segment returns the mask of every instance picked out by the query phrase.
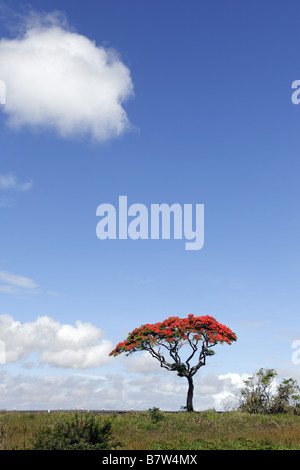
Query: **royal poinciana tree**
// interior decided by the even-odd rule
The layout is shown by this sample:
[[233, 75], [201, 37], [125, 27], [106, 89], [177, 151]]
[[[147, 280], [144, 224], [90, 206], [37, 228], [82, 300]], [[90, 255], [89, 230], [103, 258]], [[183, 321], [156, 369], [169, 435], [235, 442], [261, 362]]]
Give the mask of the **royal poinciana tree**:
[[205, 365], [207, 356], [215, 354], [212, 348], [219, 343], [225, 343], [230, 344], [237, 339], [236, 335], [226, 326], [219, 323], [211, 316], [205, 316], [195, 317], [192, 313], [185, 318], [171, 317], [159, 323], [151, 324], [146, 324], [132, 331], [124, 342], [119, 343], [116, 347], [110, 354], [112, 356], [117, 356], [123, 353], [129, 355], [138, 351], [148, 351], [153, 357], [159, 361], [160, 366], [170, 371], [175, 371], [179, 377], [185, 377], [188, 381], [188, 388], [186, 406], [186, 411], [193, 411], [193, 396], [194, 390], [193, 377], [201, 367]]

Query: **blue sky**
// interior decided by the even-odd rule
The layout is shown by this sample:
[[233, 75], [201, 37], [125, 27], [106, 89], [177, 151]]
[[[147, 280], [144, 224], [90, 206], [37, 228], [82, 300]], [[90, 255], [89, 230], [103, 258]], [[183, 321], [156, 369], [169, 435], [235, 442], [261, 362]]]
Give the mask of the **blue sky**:
[[[51, 352], [51, 361], [35, 327], [38, 317], [48, 316], [58, 327], [88, 322], [104, 334], [99, 341], [108, 340], [114, 346], [139, 324], [160, 321], [171, 315], [210, 314], [238, 334], [237, 344], [216, 347], [216, 355], [199, 374], [197, 407], [220, 406], [218, 399], [233, 389], [240, 378], [262, 367], [276, 368], [282, 375], [300, 379], [299, 365], [292, 362], [292, 343], [299, 338], [299, 178], [300, 108], [291, 102], [292, 82], [300, 78], [298, 55], [299, 26], [298, 22], [299, 4], [295, 1], [281, 2], [197, 1], [85, 1], [83, 10], [82, 1], [31, 1], [31, 9], [21, 2], [12, 1], [1, 6], [0, 78], [7, 83], [7, 104], [0, 109], [0, 214], [1, 220], [0, 315], [8, 315], [18, 322], [21, 333], [27, 324], [32, 336], [30, 346], [20, 338], [20, 355], [12, 352], [0, 369], [5, 387], [4, 408], [58, 407], [42, 390], [43, 380], [51, 380], [63, 406], [84, 406], [88, 398], [91, 406], [112, 408], [122, 401], [120, 408], [161, 406], [176, 409], [185, 401], [185, 382], [137, 358], [121, 359], [76, 369], [63, 366], [58, 358], [65, 350], [60, 342]], [[33, 41], [54, 22], [62, 35], [72, 32], [94, 42], [94, 48], [114, 49], [123, 68], [114, 77], [126, 88], [128, 95], [121, 103], [130, 125], [119, 134], [93, 139], [88, 132], [80, 137], [74, 129], [66, 136], [60, 134], [60, 126], [69, 124], [75, 112], [84, 114], [81, 122], [89, 130], [93, 124], [83, 102], [73, 112], [70, 104], [60, 106], [60, 91], [80, 87], [92, 102], [99, 92], [89, 65], [75, 81], [68, 81], [60, 62], [56, 63], [59, 91], [41, 104], [39, 118], [32, 127], [33, 105], [27, 94], [40, 91], [47, 95], [49, 82], [45, 81], [38, 62], [35, 87], [26, 84], [27, 56], [21, 48], [25, 32], [33, 28]], [[117, 204], [119, 195], [127, 195], [129, 203], [205, 204], [205, 243], [200, 251], [185, 251], [183, 240], [99, 240], [96, 236], [96, 207], [102, 203]], [[17, 37], [19, 41], [15, 51], [21, 58], [18, 66], [3, 42], [12, 43]], [[84, 375], [86, 382], [79, 399], [73, 392], [78, 386], [76, 373]], [[55, 37], [45, 37], [45, 62]], [[94, 119], [113, 120], [116, 114], [98, 115], [98, 107]], [[33, 390], [32, 398], [19, 388], [21, 382]], [[12, 120], [17, 116], [23, 116], [19, 127]], [[122, 98], [118, 95], [108, 105], [112, 107]], [[130, 73], [130, 80], [121, 75], [125, 69]], [[19, 98], [12, 100], [13, 90]]]

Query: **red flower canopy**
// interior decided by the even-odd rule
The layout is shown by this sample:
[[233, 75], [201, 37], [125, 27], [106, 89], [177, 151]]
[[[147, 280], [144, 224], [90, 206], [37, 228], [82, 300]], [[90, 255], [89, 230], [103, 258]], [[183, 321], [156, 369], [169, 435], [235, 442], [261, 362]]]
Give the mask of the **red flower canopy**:
[[163, 341], [171, 344], [175, 342], [177, 346], [186, 342], [195, 345], [202, 340], [208, 341], [212, 345], [225, 342], [229, 344], [237, 339], [235, 334], [226, 326], [219, 323], [212, 316], [205, 316], [195, 317], [192, 313], [185, 318], [170, 317], [162, 322], [151, 324], [146, 324], [132, 331], [128, 336], [126, 340], [118, 344], [114, 350], [109, 355], [117, 356], [123, 352], [129, 353], [138, 350], [147, 349], [147, 346], [159, 344]]

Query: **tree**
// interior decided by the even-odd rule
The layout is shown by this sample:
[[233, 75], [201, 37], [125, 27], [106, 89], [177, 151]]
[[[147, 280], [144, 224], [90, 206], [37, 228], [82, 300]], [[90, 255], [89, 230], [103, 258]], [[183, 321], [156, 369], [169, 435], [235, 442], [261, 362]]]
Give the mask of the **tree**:
[[[218, 323], [212, 316], [206, 316], [196, 317], [192, 314], [185, 318], [171, 317], [159, 323], [151, 324], [145, 324], [129, 333], [127, 339], [123, 342], [119, 343], [109, 355], [116, 356], [122, 353], [129, 355], [137, 351], [148, 351], [153, 357], [159, 361], [160, 366], [170, 371], [175, 371], [179, 377], [186, 377], [188, 384], [188, 388], [186, 406], [186, 411], [193, 411], [193, 396], [194, 390], [193, 377], [200, 368], [206, 364], [206, 357], [214, 354], [213, 348], [216, 344], [225, 342], [230, 344], [237, 339], [236, 335], [227, 327]], [[188, 351], [184, 360], [179, 355], [182, 351], [184, 354], [183, 346], [187, 346]], [[190, 364], [192, 360], [196, 361], [194, 365]], [[164, 353], [167, 353], [169, 357], [165, 357]]]

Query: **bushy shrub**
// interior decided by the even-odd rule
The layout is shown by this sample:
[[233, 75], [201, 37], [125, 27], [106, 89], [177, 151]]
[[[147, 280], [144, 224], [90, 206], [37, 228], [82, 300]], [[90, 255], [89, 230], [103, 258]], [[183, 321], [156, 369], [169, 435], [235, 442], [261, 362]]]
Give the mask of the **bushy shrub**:
[[293, 378], [283, 380], [281, 384], [278, 386], [277, 391], [272, 401], [270, 409], [270, 413], [286, 413], [291, 412], [295, 414], [300, 414], [300, 389], [297, 383]]
[[34, 450], [110, 450], [116, 448], [118, 444], [112, 442], [111, 422], [106, 420], [101, 425], [99, 418], [93, 414], [85, 413], [81, 414], [77, 412], [66, 420], [60, 420], [52, 427], [48, 427], [40, 430], [34, 445]]
[[285, 379], [276, 387], [274, 383], [274, 380], [278, 373], [273, 369], [264, 369], [262, 368], [251, 377], [244, 381], [244, 387], [241, 391], [239, 402], [239, 410], [250, 413], [270, 413], [274, 414], [281, 413], [291, 413], [298, 414], [300, 411], [300, 389], [295, 380], [291, 379]]
[[154, 408], [150, 408], [148, 411], [151, 421], [156, 424], [164, 419], [164, 416], [160, 409], [156, 407], [152, 407]]

